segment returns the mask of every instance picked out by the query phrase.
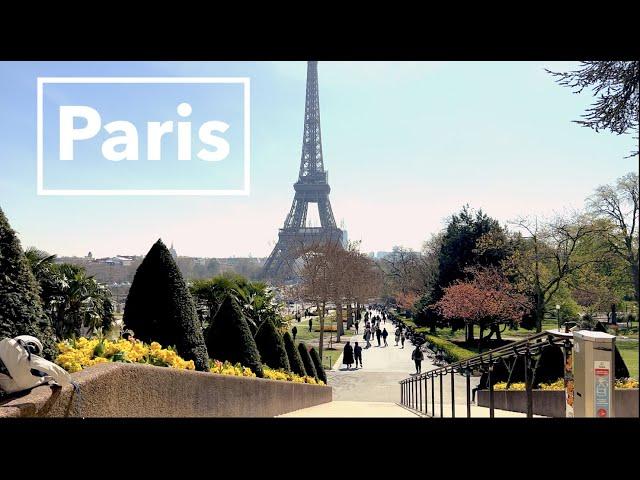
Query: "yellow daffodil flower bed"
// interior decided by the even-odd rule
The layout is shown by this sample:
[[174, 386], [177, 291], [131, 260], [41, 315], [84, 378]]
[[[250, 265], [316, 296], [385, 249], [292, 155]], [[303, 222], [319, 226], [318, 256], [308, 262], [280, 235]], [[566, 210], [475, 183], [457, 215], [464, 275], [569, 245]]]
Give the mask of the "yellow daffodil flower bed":
[[134, 343], [123, 339], [115, 341], [81, 338], [73, 340], [68, 340], [58, 343], [59, 354], [55, 362], [70, 373], [77, 372], [87, 367], [101, 363], [120, 361], [132, 363], [142, 363], [173, 368], [195, 370], [194, 360], [185, 361], [171, 347], [164, 349], [158, 342], [153, 342], [149, 345], [139, 342]]
[[[186, 361], [179, 356], [174, 349], [170, 347], [165, 349], [157, 342], [153, 342], [149, 345], [139, 342], [133, 343], [127, 340], [112, 341], [81, 337], [58, 343], [59, 354], [55, 362], [70, 373], [78, 372], [88, 367], [101, 363], [117, 361], [148, 364], [182, 369], [195, 370], [193, 360]], [[210, 360], [210, 372], [219, 374], [248, 377], [256, 377], [255, 373], [248, 367], [243, 367], [240, 363], [232, 364], [228, 361]], [[301, 376], [282, 370], [275, 370], [263, 365], [264, 378], [276, 380], [319, 385], [325, 385], [322, 381], [309, 376]]]
[[635, 389], [639, 388], [639, 381], [633, 378], [622, 378], [624, 379], [620, 379], [616, 380], [615, 384], [615, 388], [620, 389]]
[[[263, 370], [264, 374], [263, 378], [268, 379], [282, 381], [290, 381], [296, 383], [304, 383], [318, 385], [324, 385], [324, 382], [309, 376], [301, 376], [280, 369], [275, 370], [263, 364]], [[210, 360], [210, 372], [219, 374], [250, 377], [256, 377], [256, 375], [249, 367], [243, 367], [240, 363], [232, 364], [228, 361], [222, 362], [218, 360]]]
[[[622, 379], [617, 379], [615, 383], [615, 389], [634, 389], [639, 388], [639, 381], [633, 378], [624, 378]], [[553, 390], [555, 391], [564, 390], [564, 379], [559, 379], [554, 382], [545, 384], [540, 384], [538, 389], [543, 390]], [[508, 391], [525, 391], [525, 382], [514, 382], [509, 387]], [[507, 390], [506, 386], [506, 382], [499, 382], [494, 385], [494, 390]]]
[[[540, 384], [537, 389], [544, 390], [548, 390], [557, 391], [564, 390], [564, 379], [559, 379], [554, 382], [544, 384]], [[509, 386], [508, 391], [522, 391], [526, 390], [526, 386], [524, 382], [514, 382]], [[507, 390], [507, 382], [499, 382], [494, 385], [494, 390]]]
[[255, 373], [251, 371], [251, 369], [247, 367], [243, 367], [240, 363], [232, 364], [228, 361], [222, 362], [218, 360], [210, 360], [210, 372], [212, 373], [235, 376], [256, 377]]
[[263, 366], [264, 378], [275, 380], [286, 381], [290, 381], [296, 383], [304, 383], [316, 385], [324, 385], [323, 381], [310, 376], [300, 376], [296, 374], [289, 372], [285, 371], [281, 369], [276, 370], [266, 366]]

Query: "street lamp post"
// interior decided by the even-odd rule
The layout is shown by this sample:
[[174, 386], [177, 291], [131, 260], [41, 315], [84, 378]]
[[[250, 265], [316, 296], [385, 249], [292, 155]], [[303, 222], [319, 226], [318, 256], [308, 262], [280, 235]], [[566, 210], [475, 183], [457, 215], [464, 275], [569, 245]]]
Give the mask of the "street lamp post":
[[558, 330], [559, 332], [561, 327], [560, 318], [560, 310], [561, 306], [558, 304], [556, 304], [557, 319], [558, 325]]

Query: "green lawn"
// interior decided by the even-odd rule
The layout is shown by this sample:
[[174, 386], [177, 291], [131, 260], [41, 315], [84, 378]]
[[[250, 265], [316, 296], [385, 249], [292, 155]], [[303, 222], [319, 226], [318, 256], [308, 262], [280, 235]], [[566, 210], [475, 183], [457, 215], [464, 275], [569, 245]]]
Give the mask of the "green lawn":
[[639, 367], [638, 363], [639, 359], [639, 343], [636, 341], [617, 341], [616, 345], [627, 366], [632, 377], [638, 379], [639, 377]]
[[[322, 363], [326, 370], [329, 370], [335, 363], [342, 353], [343, 350], [342, 345], [338, 345], [335, 350], [330, 350], [326, 348], [323, 350], [322, 359]], [[329, 359], [326, 357], [330, 357]]]

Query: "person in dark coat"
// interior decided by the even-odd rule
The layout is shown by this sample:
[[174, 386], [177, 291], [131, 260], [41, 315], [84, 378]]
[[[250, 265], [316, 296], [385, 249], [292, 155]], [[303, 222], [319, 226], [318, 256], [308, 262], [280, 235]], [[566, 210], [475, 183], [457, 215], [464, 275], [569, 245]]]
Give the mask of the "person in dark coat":
[[362, 368], [362, 349], [358, 344], [358, 342], [355, 342], [354, 350], [355, 364], [356, 370], [358, 367], [358, 363], [360, 364], [360, 368]]
[[295, 326], [293, 326], [292, 331], [293, 340], [295, 341], [295, 340], [297, 333], [297, 327]]
[[357, 334], [359, 333], [359, 322], [357, 319], [354, 323], [356, 335]]
[[423, 360], [424, 356], [423, 352], [421, 350], [419, 344], [414, 350], [411, 357], [413, 361], [414, 360], [416, 368], [416, 374], [422, 373], [421, 372], [421, 364]]
[[312, 330], [312, 326], [313, 322], [312, 323], [312, 318], [309, 318], [309, 332], [313, 331]]
[[386, 328], [384, 328], [381, 335], [382, 335], [385, 347], [388, 346], [387, 341], [388, 332], [387, 332]]
[[379, 348], [381, 345], [381, 332], [378, 326], [376, 325], [375, 333], [377, 340]]
[[353, 350], [352, 346], [351, 346], [349, 341], [347, 341], [343, 351], [343, 361], [342, 363], [346, 365], [348, 369], [351, 369], [351, 365], [354, 363]]

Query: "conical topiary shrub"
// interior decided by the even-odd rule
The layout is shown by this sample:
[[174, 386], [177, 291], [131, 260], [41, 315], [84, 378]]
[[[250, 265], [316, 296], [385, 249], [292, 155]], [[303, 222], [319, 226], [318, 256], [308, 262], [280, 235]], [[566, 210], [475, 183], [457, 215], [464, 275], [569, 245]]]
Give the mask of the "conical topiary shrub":
[[314, 347], [312, 347], [309, 352], [309, 356], [310, 356], [316, 370], [317, 378], [327, 384], [327, 379], [325, 371], [318, 353]]
[[260, 327], [255, 337], [255, 340], [263, 363], [274, 369], [283, 369], [290, 372], [290, 366], [284, 343], [282, 336], [278, 331], [271, 319], [266, 319]]
[[302, 341], [298, 345], [298, 351], [299, 353], [308, 376], [311, 376], [318, 379], [317, 373], [314, 365], [310, 357], [308, 350], [306, 346]]
[[289, 361], [291, 372], [302, 376], [307, 375], [304, 365], [299, 353], [294, 344], [289, 332], [285, 332], [283, 336], [283, 340]]
[[235, 300], [229, 295], [223, 301], [208, 330], [206, 342], [210, 357], [217, 360], [230, 362], [235, 364], [239, 362], [243, 367], [248, 367], [259, 377], [264, 376], [260, 354], [247, 322]]
[[55, 334], [49, 320], [42, 307], [38, 284], [30, 268], [15, 232], [10, 226], [1, 208], [0, 211], [0, 340], [6, 337], [12, 338], [19, 335], [31, 335], [40, 339], [44, 346], [43, 357], [53, 359], [57, 353]]
[[171, 254], [162, 241], [158, 240], [147, 254], [136, 272], [126, 301], [123, 320], [126, 327], [132, 329], [136, 337], [145, 342], [157, 341], [164, 347], [175, 345], [179, 355], [188, 360], [193, 360], [196, 370], [205, 371], [209, 370], [208, 357], [201, 324], [197, 317], [195, 306], [184, 280]]

